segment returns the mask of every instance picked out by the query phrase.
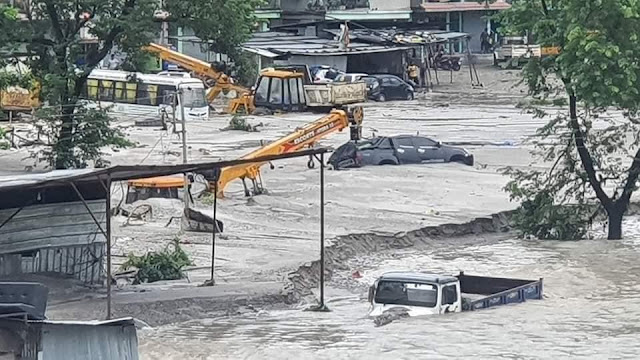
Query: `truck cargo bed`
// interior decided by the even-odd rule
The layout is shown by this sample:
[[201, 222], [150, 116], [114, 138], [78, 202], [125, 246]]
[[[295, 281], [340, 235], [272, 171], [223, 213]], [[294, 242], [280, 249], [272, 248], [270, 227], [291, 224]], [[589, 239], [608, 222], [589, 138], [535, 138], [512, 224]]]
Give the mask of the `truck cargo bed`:
[[460, 289], [463, 296], [463, 301], [462, 305], [463, 311], [472, 311], [500, 305], [523, 302], [527, 300], [538, 299], [542, 299], [543, 293], [543, 279], [535, 280], [527, 280], [489, 277], [467, 275], [461, 273], [457, 277], [460, 282]]

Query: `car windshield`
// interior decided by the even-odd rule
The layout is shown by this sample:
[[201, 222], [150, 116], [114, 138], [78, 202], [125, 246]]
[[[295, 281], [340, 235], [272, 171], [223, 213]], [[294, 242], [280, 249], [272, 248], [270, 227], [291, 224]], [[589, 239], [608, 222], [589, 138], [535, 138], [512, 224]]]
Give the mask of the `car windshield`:
[[378, 86], [378, 80], [374, 78], [370, 77], [364, 77], [363, 79], [367, 85], [367, 86], [374, 87], [374, 88]]
[[192, 108], [199, 108], [207, 106], [206, 96], [204, 88], [183, 88], [183, 93], [182, 98], [185, 107]]
[[388, 304], [425, 307], [435, 307], [437, 303], [437, 285], [420, 283], [395, 281], [380, 281], [377, 288], [375, 296], [375, 302], [379, 304]]

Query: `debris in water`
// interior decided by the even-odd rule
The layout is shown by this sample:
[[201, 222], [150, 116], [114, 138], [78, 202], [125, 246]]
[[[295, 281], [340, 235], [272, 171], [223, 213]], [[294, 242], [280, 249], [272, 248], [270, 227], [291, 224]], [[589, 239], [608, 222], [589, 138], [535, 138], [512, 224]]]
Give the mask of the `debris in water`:
[[381, 315], [375, 317], [374, 322], [377, 328], [388, 324], [398, 319], [405, 318], [409, 317], [408, 309], [404, 308], [393, 308], [386, 311]]

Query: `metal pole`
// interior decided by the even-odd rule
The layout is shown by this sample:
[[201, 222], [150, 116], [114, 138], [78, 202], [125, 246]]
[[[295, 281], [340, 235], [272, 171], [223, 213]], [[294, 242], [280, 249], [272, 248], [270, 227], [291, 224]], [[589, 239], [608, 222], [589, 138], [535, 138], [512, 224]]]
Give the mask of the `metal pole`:
[[[183, 95], [183, 89], [181, 89], [179, 84], [178, 97], [181, 114], [182, 132], [182, 146], [183, 164], [187, 164], [187, 153], [186, 130], [186, 119], [184, 106]], [[185, 172], [184, 177], [183, 201], [184, 203], [184, 215], [185, 217], [189, 208], [189, 180], [187, 175]], [[181, 228], [184, 229], [183, 225], [184, 221], [181, 221]]]
[[111, 193], [110, 189], [111, 187], [111, 181], [109, 177], [106, 182], [106, 235], [107, 257], [107, 317], [106, 315], [107, 321], [111, 319], [112, 309], [111, 282], [112, 276], [111, 263], [112, 265], [111, 252], [111, 205], [110, 207]]
[[216, 233], [218, 229], [217, 226], [217, 194], [218, 186], [216, 181], [214, 188], [213, 216], [213, 223], [212, 246], [212, 253], [211, 276], [211, 286], [215, 285], [214, 273], [215, 265], [215, 257], [216, 237]]
[[324, 287], [325, 265], [325, 236], [324, 232], [325, 212], [324, 206], [325, 206], [324, 179], [324, 153], [320, 153], [320, 158], [320, 223], [320, 235], [321, 251], [320, 258], [321, 256], [320, 269], [320, 307], [321, 309], [325, 308], [324, 295]]

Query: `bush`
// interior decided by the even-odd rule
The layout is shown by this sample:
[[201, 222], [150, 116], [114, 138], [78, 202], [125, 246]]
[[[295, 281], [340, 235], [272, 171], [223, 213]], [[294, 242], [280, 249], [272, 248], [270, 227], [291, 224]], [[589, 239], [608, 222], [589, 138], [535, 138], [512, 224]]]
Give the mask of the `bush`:
[[250, 132], [259, 132], [258, 127], [263, 126], [262, 123], [254, 126], [247, 122], [245, 118], [238, 116], [234, 115], [230, 121], [228, 126], [221, 130], [234, 130]]
[[134, 284], [149, 283], [165, 280], [175, 280], [185, 278], [183, 271], [184, 267], [194, 265], [186, 253], [182, 249], [176, 237], [163, 251], [157, 253], [151, 252], [142, 256], [129, 255], [127, 261], [121, 266], [125, 270], [137, 267], [138, 271], [134, 278]]
[[530, 236], [543, 240], [577, 240], [582, 239], [586, 236], [588, 223], [587, 209], [581, 206], [561, 205], [554, 204], [553, 198], [548, 192], [540, 192], [534, 198], [523, 201], [520, 206], [516, 211], [512, 219], [513, 226], [523, 237]]

